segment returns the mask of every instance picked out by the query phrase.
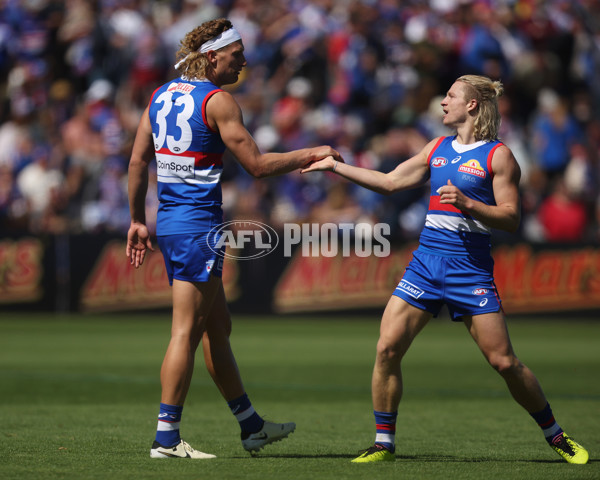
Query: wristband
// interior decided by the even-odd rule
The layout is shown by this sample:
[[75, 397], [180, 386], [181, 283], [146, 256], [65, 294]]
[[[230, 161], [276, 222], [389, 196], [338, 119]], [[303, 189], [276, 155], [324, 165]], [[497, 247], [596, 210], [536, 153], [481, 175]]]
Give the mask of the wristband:
[[339, 161], [335, 161], [332, 171], [333, 172], [335, 172], [338, 162]]

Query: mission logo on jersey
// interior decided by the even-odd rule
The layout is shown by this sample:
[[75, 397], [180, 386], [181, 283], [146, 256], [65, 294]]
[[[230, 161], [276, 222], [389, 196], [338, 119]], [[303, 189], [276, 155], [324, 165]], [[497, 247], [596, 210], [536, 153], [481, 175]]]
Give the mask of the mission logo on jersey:
[[472, 175], [482, 178], [486, 178], [486, 173], [484, 169], [483, 169], [478, 161], [474, 159], [469, 160], [458, 168], [458, 171]]

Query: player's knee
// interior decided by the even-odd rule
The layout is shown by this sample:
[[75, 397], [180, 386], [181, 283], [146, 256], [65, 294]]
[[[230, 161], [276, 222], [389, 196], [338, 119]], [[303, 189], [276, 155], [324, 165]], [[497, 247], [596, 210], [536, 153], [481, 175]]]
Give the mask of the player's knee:
[[380, 338], [377, 344], [377, 358], [379, 362], [383, 362], [385, 363], [397, 361], [401, 360], [401, 352], [399, 346], [384, 339]]
[[514, 374], [519, 368], [521, 364], [517, 358], [513, 355], [493, 355], [488, 359], [490, 364], [500, 375], [505, 376], [510, 376]]

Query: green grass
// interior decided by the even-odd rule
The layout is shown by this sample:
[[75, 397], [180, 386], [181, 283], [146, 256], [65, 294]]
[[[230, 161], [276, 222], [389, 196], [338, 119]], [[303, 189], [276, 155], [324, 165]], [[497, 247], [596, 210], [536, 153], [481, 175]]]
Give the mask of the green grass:
[[49, 316], [2, 313], [0, 320], [0, 478], [5, 479], [323, 479], [365, 479], [392, 478], [415, 479], [600, 479], [600, 375], [600, 323], [574, 319], [544, 322], [512, 318], [509, 323], [515, 350], [539, 377], [561, 426], [590, 450], [591, 464], [575, 467], [562, 462], [545, 443], [537, 426], [510, 398], [500, 377], [491, 370], [462, 326], [443, 319], [433, 321], [417, 339], [404, 361], [405, 394], [398, 417], [398, 461], [392, 464], [356, 465], [349, 462], [358, 449], [366, 448], [374, 440], [370, 382], [379, 318], [337, 319], [322, 317], [235, 317], [232, 341], [249, 396], [258, 412], [271, 420], [296, 421], [298, 430], [287, 440], [267, 447], [256, 457], [251, 457], [241, 448], [238, 425], [199, 360], [182, 420], [182, 436], [195, 447], [218, 455], [217, 460], [201, 461], [152, 460], [147, 453], [154, 436], [160, 389], [158, 374], [170, 327], [168, 315]]

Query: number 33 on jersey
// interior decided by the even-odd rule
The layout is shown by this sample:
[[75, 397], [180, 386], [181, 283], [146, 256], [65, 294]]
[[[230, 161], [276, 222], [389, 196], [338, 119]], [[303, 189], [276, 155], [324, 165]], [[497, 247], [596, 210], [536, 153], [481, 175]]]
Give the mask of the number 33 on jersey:
[[[149, 110], [157, 167], [158, 195], [160, 203], [159, 208], [159, 215], [163, 223], [162, 234], [183, 233], [189, 229], [200, 227], [199, 223], [206, 225], [207, 218], [199, 218], [198, 206], [210, 210], [220, 208], [222, 199], [220, 181], [222, 170], [222, 158], [226, 147], [222, 141], [218, 132], [211, 129], [206, 119], [206, 104], [210, 97], [221, 90], [209, 81], [190, 81], [179, 78], [162, 86], [155, 91], [150, 101]], [[177, 218], [173, 218], [174, 212], [170, 207], [175, 205], [188, 205], [182, 216], [177, 209]]]

